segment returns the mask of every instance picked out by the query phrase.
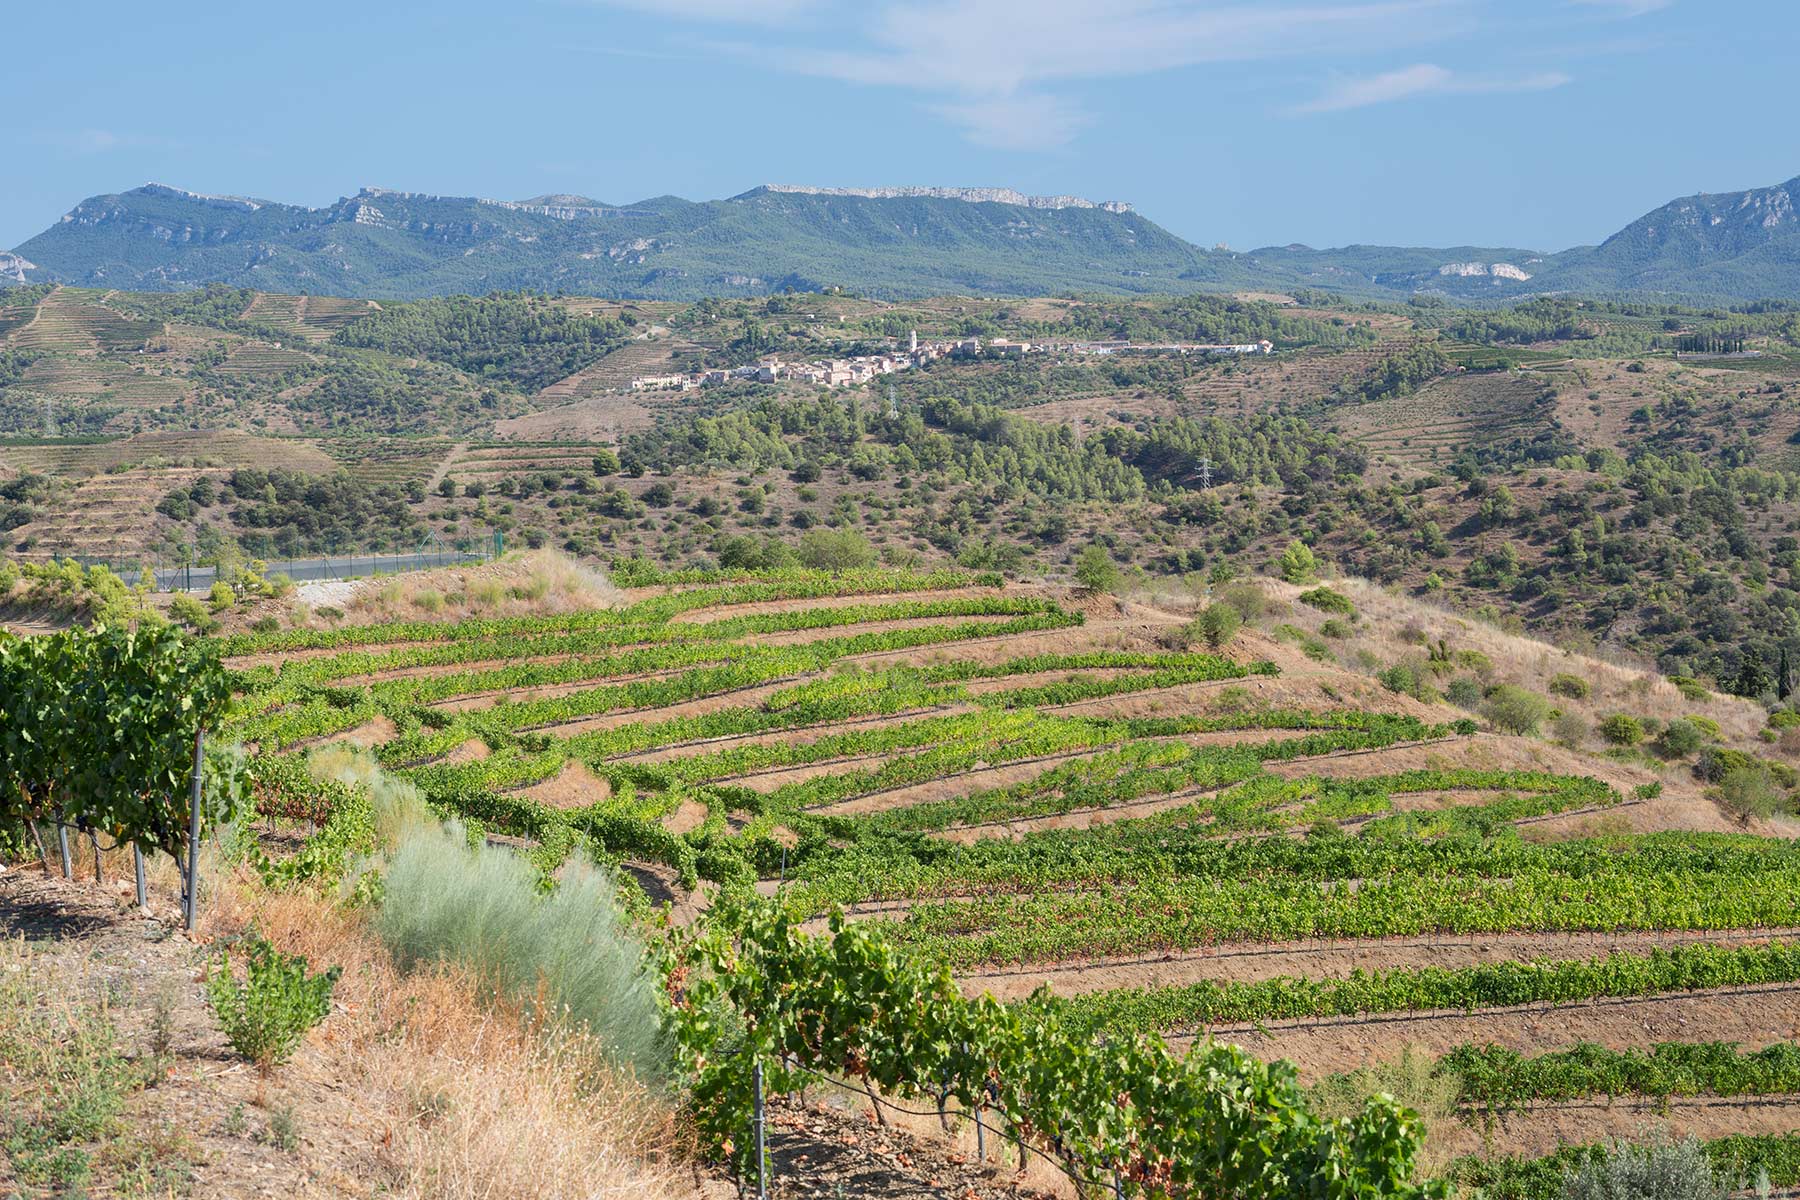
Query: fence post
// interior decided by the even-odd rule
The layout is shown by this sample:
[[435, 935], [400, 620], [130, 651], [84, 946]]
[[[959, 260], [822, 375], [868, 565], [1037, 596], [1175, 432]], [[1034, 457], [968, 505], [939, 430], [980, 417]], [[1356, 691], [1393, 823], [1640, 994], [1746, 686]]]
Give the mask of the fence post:
[[[982, 1117], [984, 1106], [982, 1100], [977, 1099], [974, 1109], [974, 1119], [976, 1131], [978, 1162], [985, 1162], [985, 1132]], [[989, 1085], [988, 1081], [984, 1080], [978, 1095], [985, 1096]], [[961, 1046], [961, 1050], [964, 1057], [968, 1057], [968, 1045], [965, 1041]]]
[[188, 852], [187, 891], [185, 913], [185, 928], [191, 932], [196, 928], [198, 912], [198, 873], [199, 844], [201, 832], [202, 776], [204, 757], [204, 728], [196, 732], [192, 781]]
[[763, 1072], [762, 1065], [759, 1058], [753, 1065], [754, 1106], [753, 1110], [754, 1130], [754, 1150], [756, 1161], [757, 1189], [758, 1200], [767, 1200], [766, 1119]]
[[135, 883], [135, 897], [137, 906], [141, 909], [147, 906], [146, 878], [144, 857], [140, 845], [134, 841], [133, 848]]
[[59, 819], [57, 826], [57, 832], [62, 873], [65, 879], [73, 879], [72, 861], [67, 826]]
[[89, 836], [90, 844], [94, 858], [94, 881], [98, 884], [104, 882], [103, 878], [101, 856], [101, 848], [97, 831], [90, 831]]

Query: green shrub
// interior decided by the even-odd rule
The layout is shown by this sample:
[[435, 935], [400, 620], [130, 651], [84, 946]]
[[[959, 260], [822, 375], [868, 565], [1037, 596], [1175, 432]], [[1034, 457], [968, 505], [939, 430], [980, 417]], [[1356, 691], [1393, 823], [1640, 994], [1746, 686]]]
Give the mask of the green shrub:
[[1550, 717], [1552, 709], [1546, 698], [1514, 685], [1504, 684], [1490, 689], [1485, 698], [1481, 711], [1494, 726], [1504, 732], [1520, 735], [1528, 735], [1536, 732], [1540, 724]]
[[1270, 608], [1268, 598], [1259, 586], [1249, 581], [1240, 581], [1228, 584], [1220, 589], [1219, 601], [1235, 609], [1244, 622], [1253, 621], [1267, 614]]
[[1351, 635], [1352, 629], [1346, 622], [1333, 618], [1322, 623], [1319, 632], [1322, 637], [1334, 639], [1344, 639]]
[[1670, 676], [1669, 681], [1677, 687], [1683, 697], [1691, 701], [1700, 701], [1708, 699], [1711, 694], [1710, 690], [1696, 679], [1685, 676]]
[[308, 974], [306, 958], [281, 952], [253, 930], [241, 944], [246, 968], [246, 981], [239, 985], [232, 975], [228, 951], [208, 973], [206, 994], [232, 1049], [266, 1071], [289, 1058], [306, 1032], [329, 1015], [331, 993], [341, 969], [334, 967], [317, 974]]
[[1459, 668], [1483, 674], [1490, 672], [1493, 668], [1492, 660], [1483, 652], [1476, 650], [1459, 650], [1454, 652], [1454, 661]]
[[1429, 674], [1424, 668], [1408, 663], [1398, 663], [1379, 672], [1375, 678], [1390, 691], [1408, 695], [1425, 702], [1437, 700], [1437, 694], [1431, 685]]
[[851, 529], [816, 528], [807, 531], [800, 539], [797, 553], [802, 564], [810, 568], [835, 572], [841, 572], [873, 568], [878, 560], [875, 549], [861, 533]]
[[1701, 750], [1694, 770], [1697, 777], [1709, 783], [1721, 783], [1728, 774], [1734, 771], [1759, 766], [1758, 761], [1748, 753], [1719, 745], [1708, 745]]
[[208, 604], [215, 613], [231, 608], [236, 602], [236, 595], [231, 586], [222, 580], [216, 580], [208, 592]]
[[1716, 739], [1722, 736], [1722, 730], [1717, 721], [1703, 715], [1691, 714], [1686, 719], [1694, 724], [1707, 737]]
[[1316, 661], [1329, 661], [1332, 657], [1331, 650], [1325, 642], [1299, 627], [1284, 623], [1275, 627], [1273, 631], [1278, 640], [1295, 644], [1300, 647], [1307, 657]]
[[1460, 676], [1450, 681], [1446, 691], [1446, 696], [1451, 703], [1463, 708], [1473, 710], [1478, 707], [1482, 698], [1482, 687], [1477, 681], [1466, 676]]
[[1204, 609], [1195, 623], [1199, 635], [1212, 650], [1219, 650], [1228, 645], [1241, 627], [1242, 619], [1238, 611], [1230, 605], [1222, 602], [1215, 602]]
[[1418, 675], [1408, 664], [1395, 664], [1377, 673], [1377, 679], [1387, 690], [1402, 694], [1411, 694], [1418, 686]]
[[1187, 651], [1204, 639], [1198, 618], [1178, 626], [1166, 626], [1158, 630], [1154, 638], [1161, 649], [1180, 652]]
[[1549, 682], [1548, 691], [1553, 695], [1573, 699], [1586, 699], [1590, 693], [1590, 686], [1587, 681], [1579, 676], [1567, 672], [1555, 674]]
[[1088, 591], [1098, 593], [1109, 593], [1117, 589], [1120, 576], [1118, 567], [1106, 549], [1097, 543], [1091, 543], [1079, 553], [1074, 566], [1074, 574], [1078, 583]]
[[1600, 723], [1599, 730], [1602, 737], [1611, 745], [1628, 747], [1636, 745], [1642, 741], [1645, 735], [1644, 727], [1639, 719], [1631, 715], [1623, 713], [1615, 713], [1608, 716]]
[[1258, 700], [1245, 686], [1233, 684], [1219, 690], [1213, 707], [1218, 711], [1224, 713], [1236, 713], [1248, 711], [1258, 707]]
[[1768, 721], [1770, 727], [1779, 730], [1796, 727], [1800, 727], [1800, 713], [1788, 710], [1778, 710], [1770, 714]]
[[1685, 718], [1677, 718], [1670, 721], [1657, 738], [1655, 745], [1656, 752], [1663, 758], [1672, 759], [1682, 758], [1699, 750], [1704, 743], [1704, 734], [1693, 722]]
[[1296, 540], [1290, 543], [1279, 559], [1278, 566], [1282, 576], [1288, 583], [1299, 584], [1311, 582], [1316, 574], [1318, 563], [1315, 553], [1303, 542]]
[[1609, 1146], [1603, 1158], [1588, 1160], [1564, 1177], [1561, 1200], [1725, 1200], [1737, 1187], [1739, 1182], [1717, 1175], [1702, 1143], [1691, 1137], [1676, 1142], [1656, 1141], [1637, 1146], [1617, 1141]]
[[253, 632], [265, 634], [277, 632], [280, 628], [280, 620], [276, 617], [271, 615], [259, 618], [251, 624], [251, 628]]
[[190, 595], [184, 593], [175, 595], [170, 602], [170, 613], [173, 618], [199, 634], [210, 634], [218, 631], [220, 624], [210, 613], [205, 605]]
[[1301, 602], [1325, 612], [1347, 615], [1354, 613], [1354, 605], [1348, 597], [1327, 587], [1322, 586], [1300, 594], [1298, 598]]
[[1590, 729], [1589, 722], [1580, 714], [1572, 712], [1560, 712], [1551, 720], [1551, 728], [1553, 739], [1572, 748], [1580, 747], [1587, 739]]
[[554, 891], [544, 895], [537, 870], [516, 854], [484, 845], [469, 847], [459, 826], [424, 829], [404, 839], [389, 863], [376, 929], [402, 967], [443, 962], [464, 964], [496, 997], [531, 1008], [539, 1018], [587, 1026], [607, 1054], [647, 1078], [662, 1078], [668, 1061], [655, 984], [646, 969], [646, 951], [628, 932], [611, 877], [577, 857], [568, 862]]
[[267, 1133], [267, 1138], [270, 1145], [279, 1150], [290, 1153], [297, 1151], [300, 1147], [300, 1129], [297, 1116], [292, 1105], [277, 1107], [271, 1112]]

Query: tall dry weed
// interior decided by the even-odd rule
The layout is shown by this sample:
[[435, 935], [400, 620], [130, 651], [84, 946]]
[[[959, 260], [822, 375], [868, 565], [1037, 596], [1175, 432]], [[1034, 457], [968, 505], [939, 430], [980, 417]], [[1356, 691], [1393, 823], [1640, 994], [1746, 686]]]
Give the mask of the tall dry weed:
[[220, 905], [214, 919], [227, 929], [256, 925], [278, 947], [345, 968], [336, 996], [341, 1011], [312, 1039], [355, 1107], [352, 1121], [366, 1129], [385, 1172], [388, 1194], [420, 1200], [559, 1200], [563, 1198], [686, 1197], [693, 1194], [692, 1177], [671, 1106], [632, 1075], [613, 1068], [593, 1038], [576, 1029], [536, 1024], [517, 1006], [488, 1004], [470, 971], [450, 963], [403, 973], [360, 915], [301, 892], [270, 892], [248, 883]]

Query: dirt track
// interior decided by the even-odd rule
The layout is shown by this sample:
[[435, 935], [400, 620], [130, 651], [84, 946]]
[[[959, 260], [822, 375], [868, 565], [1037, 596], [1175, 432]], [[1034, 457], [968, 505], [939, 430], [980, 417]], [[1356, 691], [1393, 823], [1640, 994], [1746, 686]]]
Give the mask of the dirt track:
[[1123, 988], [1179, 986], [1201, 981], [1242, 982], [1285, 976], [1344, 979], [1352, 972], [1433, 966], [1451, 968], [1492, 962], [1584, 958], [1696, 943], [1754, 944], [1774, 939], [1800, 939], [1800, 928], [1707, 932], [1667, 931], [1594, 934], [1514, 933], [1359, 939], [1323, 939], [1315, 941], [1261, 944], [1232, 943], [1201, 950], [976, 972], [961, 977], [967, 992], [989, 991], [1001, 999], [1022, 998], [1042, 984], [1069, 995]]
[[[1307, 1079], [1398, 1058], [1408, 1046], [1437, 1056], [1465, 1043], [1495, 1043], [1523, 1053], [1542, 1053], [1585, 1040], [1617, 1049], [1631, 1049], [1662, 1041], [1725, 1040], [1750, 1048], [1800, 1038], [1800, 983], [1765, 987], [1677, 993], [1647, 998], [1602, 999], [1557, 1006], [1391, 1015], [1214, 1028], [1214, 1039], [1235, 1043], [1256, 1056], [1291, 1060]], [[1174, 1038], [1178, 1045], [1193, 1038]]]

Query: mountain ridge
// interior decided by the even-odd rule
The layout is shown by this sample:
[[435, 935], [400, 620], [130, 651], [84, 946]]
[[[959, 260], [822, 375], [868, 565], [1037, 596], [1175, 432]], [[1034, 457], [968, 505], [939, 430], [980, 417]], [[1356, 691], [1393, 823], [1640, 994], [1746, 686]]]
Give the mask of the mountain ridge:
[[1085, 291], [1137, 294], [1241, 289], [1317, 288], [1368, 298], [1508, 299], [1568, 292], [1670, 299], [1800, 299], [1800, 177], [1771, 187], [1680, 197], [1630, 222], [1600, 244], [1550, 252], [1515, 247], [1271, 246], [1245, 251], [1200, 248], [1145, 218], [1126, 203], [994, 188], [893, 187], [839, 188], [767, 183], [722, 200], [696, 201], [665, 195], [620, 205], [559, 192], [520, 200], [448, 196], [371, 186], [316, 208], [238, 195], [199, 192], [160, 183], [85, 199], [6, 257], [0, 283], [58, 282], [146, 290], [181, 290], [216, 282], [272, 290], [396, 298], [498, 290], [565, 290], [640, 299], [686, 299], [840, 287], [891, 300], [947, 293], [1020, 295]]

